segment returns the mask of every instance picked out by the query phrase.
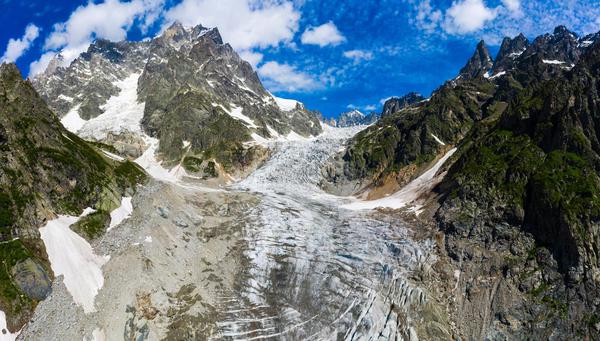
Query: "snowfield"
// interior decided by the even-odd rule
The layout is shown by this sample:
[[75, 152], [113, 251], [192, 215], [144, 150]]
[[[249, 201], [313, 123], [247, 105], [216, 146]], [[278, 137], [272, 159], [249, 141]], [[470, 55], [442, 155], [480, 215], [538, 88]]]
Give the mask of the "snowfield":
[[48, 221], [46, 225], [39, 229], [53, 272], [57, 277], [62, 275], [64, 284], [76, 303], [82, 307], [85, 313], [95, 312], [94, 301], [95, 297], [104, 284], [104, 278], [101, 268], [108, 261], [109, 257], [96, 255], [90, 245], [86, 240], [70, 229], [71, 225], [75, 223], [81, 218], [93, 212], [92, 208], [87, 208], [79, 217], [60, 215], [56, 219]]
[[141, 74], [137, 73], [113, 84], [121, 90], [118, 95], [110, 97], [106, 103], [100, 108], [105, 111], [100, 115], [87, 121], [83, 125], [77, 132], [82, 138], [91, 138], [95, 140], [101, 140], [106, 138], [109, 133], [117, 135], [124, 132], [129, 132], [140, 135], [144, 135], [140, 123], [143, 117], [145, 104], [137, 102], [137, 96], [138, 80]]

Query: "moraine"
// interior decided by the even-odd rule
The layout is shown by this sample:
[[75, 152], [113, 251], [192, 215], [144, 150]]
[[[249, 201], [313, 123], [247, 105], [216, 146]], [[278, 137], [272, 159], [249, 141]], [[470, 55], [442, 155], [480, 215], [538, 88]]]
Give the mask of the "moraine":
[[38, 307], [32, 322], [24, 328], [20, 338], [25, 340], [47, 340], [50, 335], [62, 339], [110, 340], [133, 337], [138, 340], [220, 339], [231, 340], [279, 339], [284, 340], [312, 339], [357, 340], [400, 337], [414, 340], [418, 324], [412, 319], [413, 311], [428, 300], [428, 295], [409, 279], [412, 271], [432, 264], [432, 242], [414, 242], [411, 232], [400, 218], [382, 213], [346, 210], [340, 207], [355, 199], [328, 195], [319, 189], [321, 167], [360, 127], [348, 128], [327, 128], [317, 138], [270, 141], [274, 154], [264, 165], [244, 180], [221, 191], [204, 191], [200, 186], [190, 186], [194, 179], [184, 179], [176, 183], [153, 180], [133, 198], [133, 214], [92, 245], [97, 254], [110, 255], [110, 260], [103, 266], [104, 284], [95, 299], [95, 311], [84, 310], [75, 304], [60, 280], [55, 282], [52, 295]]

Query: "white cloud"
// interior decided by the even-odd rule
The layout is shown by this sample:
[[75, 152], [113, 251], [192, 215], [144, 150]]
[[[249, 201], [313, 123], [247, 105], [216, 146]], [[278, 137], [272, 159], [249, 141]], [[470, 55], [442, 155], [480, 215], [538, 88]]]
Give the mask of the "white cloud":
[[322, 47], [329, 45], [337, 45], [345, 41], [346, 39], [339, 31], [335, 24], [333, 22], [329, 22], [324, 24], [317, 27], [310, 27], [305, 30], [301, 37], [301, 41], [303, 44], [318, 45]]
[[521, 4], [520, 5], [520, 0], [502, 0], [502, 2], [507, 9], [512, 12], [520, 12]]
[[482, 0], [463, 0], [461, 1], [453, 2], [452, 6], [446, 11], [446, 16], [444, 24], [444, 29], [449, 33], [465, 34], [482, 29], [487, 21], [493, 20], [497, 15], [496, 10], [486, 7]]
[[377, 109], [378, 108], [374, 105], [368, 105], [363, 108], [367, 111], [373, 111]]
[[225, 40], [238, 50], [244, 50], [258, 47], [263, 48], [271, 46], [276, 46], [282, 42], [290, 42], [298, 29], [300, 14], [293, 6], [291, 2], [285, 1], [276, 3], [271, 1], [260, 4], [252, 0], [183, 0], [182, 2], [165, 13], [165, 17], [169, 23], [178, 20], [185, 26], [194, 26], [200, 24], [209, 27], [217, 27]]
[[310, 75], [297, 70], [294, 67], [287, 64], [283, 64], [273, 61], [269, 61], [258, 68], [258, 73], [266, 86], [271, 92], [281, 91], [294, 92], [309, 91], [317, 89], [322, 87], [322, 84], [313, 79]]
[[31, 63], [29, 69], [29, 77], [32, 77], [45, 71], [48, 65], [55, 55], [57, 53], [51, 52], [47, 52], [43, 54], [42, 54], [40, 58], [38, 60]]
[[262, 60], [263, 58], [264, 57], [262, 53], [255, 52], [253, 51], [246, 50], [244, 51], [239, 52], [239, 56], [244, 60], [248, 62], [252, 65], [255, 70], [257, 66]]
[[30, 75], [42, 72], [51, 58], [51, 51], [60, 51], [64, 58], [64, 63], [68, 64], [82, 52], [84, 52], [92, 41], [98, 38], [107, 39], [113, 41], [119, 41], [125, 39], [129, 30], [139, 20], [140, 29], [144, 30], [152, 21], [156, 20], [163, 4], [164, 0], [133, 0], [129, 2], [122, 2], [118, 0], [108, 0], [97, 4], [90, 1], [85, 5], [80, 6], [72, 13], [67, 21], [55, 24], [51, 33], [47, 38], [44, 45], [45, 52], [38, 61], [32, 63], [30, 67], [34, 72], [30, 71]]
[[29, 24], [26, 28], [23, 36], [19, 39], [10, 39], [8, 42], [7, 47], [3, 55], [0, 59], [0, 62], [14, 62], [24, 54], [31, 46], [33, 42], [39, 35], [39, 28], [33, 24]]
[[358, 62], [372, 60], [373, 58], [373, 53], [369, 51], [361, 50], [350, 50], [345, 52], [344, 51], [343, 56], [349, 59], [351, 59], [356, 63], [360, 63]]
[[442, 20], [443, 15], [441, 10], [435, 9], [431, 6], [430, 0], [424, 0], [417, 5], [416, 10], [417, 12], [415, 18], [412, 22], [419, 28], [423, 30], [428, 33], [433, 33], [438, 27]]

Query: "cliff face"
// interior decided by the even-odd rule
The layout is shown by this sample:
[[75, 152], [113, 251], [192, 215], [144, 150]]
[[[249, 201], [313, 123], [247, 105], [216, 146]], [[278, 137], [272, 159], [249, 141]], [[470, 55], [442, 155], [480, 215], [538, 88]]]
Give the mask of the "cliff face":
[[[600, 261], [597, 251], [600, 245], [600, 148], [598, 131], [600, 102], [600, 46], [597, 42], [582, 56], [582, 60], [569, 72], [557, 78], [533, 83], [517, 95], [496, 124], [487, 131], [469, 137], [461, 143], [460, 155], [450, 169], [439, 189], [443, 196], [436, 218], [447, 236], [447, 248], [469, 279], [463, 284], [467, 296], [477, 301], [488, 295], [505, 302], [493, 304], [487, 318], [492, 322], [495, 316], [503, 316], [504, 320], [517, 321], [519, 325], [500, 324], [496, 331], [514, 337], [522, 332], [539, 339], [552, 335], [561, 338], [598, 336], [598, 304], [600, 277]], [[478, 336], [485, 321], [476, 319], [464, 326], [470, 336]], [[465, 316], [475, 315], [476, 306], [464, 304], [457, 309]], [[469, 296], [468, 286], [478, 286], [481, 294]], [[493, 280], [481, 284], [476, 278], [484, 273]], [[530, 320], [542, 321], [537, 324], [523, 323]], [[487, 261], [494, 258], [493, 267]], [[510, 291], [515, 294], [508, 300]]]
[[38, 230], [44, 222], [58, 214], [79, 215], [85, 207], [94, 207], [99, 211], [107, 212], [119, 206], [121, 194], [132, 191], [138, 181], [142, 181], [145, 176], [141, 170], [129, 162], [121, 163], [100, 155], [99, 150], [65, 129], [39, 96], [28, 81], [24, 81], [14, 64], [1, 64], [0, 69], [0, 255], [3, 265], [0, 269], [0, 309], [6, 313], [9, 329], [15, 331], [28, 319], [38, 301], [45, 298], [50, 289], [51, 272], [46, 259], [46, 255]]
[[396, 190], [424, 171], [452, 145], [458, 149], [442, 169], [448, 173], [436, 190], [437, 200], [431, 202], [430, 211], [445, 237], [445, 249], [455, 270], [447, 294], [457, 298], [448, 304], [459, 334], [463, 339], [599, 339], [600, 262], [598, 256], [600, 248], [600, 147], [598, 131], [600, 106], [600, 45], [597, 34], [581, 38], [559, 26], [553, 33], [540, 36], [530, 43], [521, 36], [505, 40], [493, 66], [480, 42], [471, 59], [457, 77], [435, 91], [428, 102], [412, 106], [384, 118], [352, 139], [345, 151], [324, 170], [329, 179], [325, 187], [343, 193], [381, 193], [381, 187]]

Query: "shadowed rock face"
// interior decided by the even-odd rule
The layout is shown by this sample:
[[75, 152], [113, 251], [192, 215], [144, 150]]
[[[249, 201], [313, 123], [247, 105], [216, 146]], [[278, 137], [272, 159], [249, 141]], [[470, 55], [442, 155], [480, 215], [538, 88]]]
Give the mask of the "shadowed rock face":
[[492, 74], [496, 74], [503, 71], [509, 70], [515, 67], [515, 60], [526, 50], [529, 45], [529, 42], [523, 34], [519, 34], [518, 36], [513, 39], [509, 38], [508, 37], [504, 38], [499, 51], [494, 62]]
[[[142, 127], [147, 134], [160, 139], [160, 151], [168, 161], [178, 161], [183, 155], [183, 141], [191, 142], [191, 151], [197, 154], [205, 153], [204, 157], [212, 157], [214, 149], [223, 150], [236, 154], [243, 150], [242, 144], [252, 140], [253, 133], [265, 138], [288, 134], [293, 131], [301, 136], [312, 136], [321, 133], [321, 126], [315, 114], [300, 106], [282, 109], [265, 89], [250, 64], [240, 58], [230, 45], [224, 44], [217, 28], [208, 29], [200, 25], [189, 29], [176, 22], [160, 36], [146, 42], [111, 42], [99, 40], [92, 44], [89, 49], [67, 67], [53, 67], [34, 79], [34, 85], [60, 117], [75, 109], [83, 119], [93, 118], [103, 113], [103, 107], [111, 96], [118, 95], [119, 89], [114, 83], [135, 74], [140, 74], [138, 85], [138, 101], [145, 103]], [[236, 160], [218, 160], [222, 163], [236, 162]], [[241, 119], [236, 113], [241, 114], [248, 119]]]
[[486, 46], [482, 39], [478, 44], [474, 53], [465, 66], [460, 70], [459, 75], [464, 78], [468, 79], [482, 76], [492, 67], [493, 63], [492, 59]]
[[409, 106], [417, 103], [426, 99], [420, 94], [415, 92], [411, 92], [401, 97], [394, 97], [387, 100], [384, 104], [383, 110], [381, 116], [381, 117], [385, 117], [390, 115], [403, 109]]
[[18, 330], [27, 321], [37, 302], [48, 295], [51, 275], [43, 245], [39, 238], [38, 228], [48, 219], [57, 214], [67, 214], [79, 215], [85, 207], [109, 210], [118, 206], [121, 194], [132, 189], [136, 183], [131, 178], [143, 177], [143, 173], [136, 167], [129, 169], [126, 165], [101, 156], [95, 148], [66, 130], [38, 95], [29, 81], [24, 81], [15, 64], [1, 64], [0, 69], [0, 257], [4, 265], [0, 268], [0, 309], [7, 314], [8, 327], [12, 331]]

